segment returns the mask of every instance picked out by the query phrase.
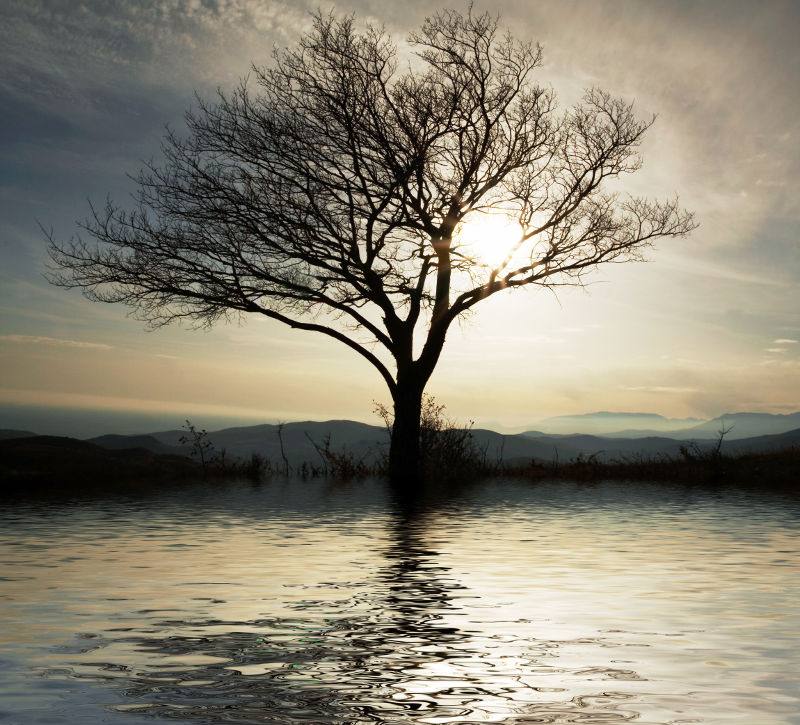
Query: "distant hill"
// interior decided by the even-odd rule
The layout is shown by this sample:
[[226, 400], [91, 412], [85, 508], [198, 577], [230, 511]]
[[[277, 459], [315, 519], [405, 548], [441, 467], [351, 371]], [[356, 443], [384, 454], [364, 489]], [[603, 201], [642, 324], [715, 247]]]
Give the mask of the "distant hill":
[[180, 455], [186, 455], [187, 449], [179, 445], [171, 446], [160, 441], [153, 436], [149, 435], [126, 435], [108, 434], [92, 438], [86, 440], [88, 442], [109, 450], [120, 450], [132, 448], [140, 448], [157, 453]]
[[[277, 425], [267, 424], [210, 431], [207, 437], [218, 454], [224, 449], [228, 460], [248, 458], [252, 453], [257, 453], [280, 465], [285, 454], [290, 466], [295, 467], [305, 462], [319, 462], [319, 453], [315, 445], [323, 447], [327, 438], [332, 451], [346, 450], [370, 463], [388, 450], [388, 436], [385, 428], [344, 420], [323, 421], [310, 421], [285, 424], [282, 429], [283, 453]], [[698, 436], [674, 439], [667, 436], [617, 437], [580, 434], [568, 435], [551, 435], [529, 432], [523, 434], [505, 435], [489, 430], [475, 428], [472, 432], [475, 443], [485, 454], [488, 460], [512, 463], [565, 461], [593, 456], [600, 461], [606, 461], [644, 457], [680, 457], [680, 447], [696, 441], [703, 450], [715, 445], [716, 436], [705, 441]], [[106, 441], [116, 448], [123, 446], [127, 437], [130, 443], [148, 447], [155, 452], [177, 451], [189, 456], [191, 445], [180, 446], [177, 439], [186, 434], [185, 430], [155, 432], [147, 436], [108, 436], [92, 440], [99, 443]], [[736, 445], [726, 437], [723, 443], [723, 452], [768, 450], [800, 444], [795, 431], [775, 436], [764, 436], [736, 441]]]
[[800, 428], [794, 430], [772, 435], [760, 436], [728, 441], [727, 438], [723, 443], [722, 451], [726, 453], [739, 453], [766, 452], [786, 449], [784, 448], [795, 447], [800, 448]]
[[598, 412], [583, 415], [561, 416], [546, 419], [535, 424], [536, 431], [529, 431], [524, 434], [533, 438], [543, 435], [554, 435], [587, 434], [613, 438], [630, 438], [663, 437], [678, 440], [693, 440], [716, 439], [723, 426], [731, 429], [724, 438], [729, 441], [759, 436], [780, 434], [800, 427], [800, 412], [788, 414], [736, 413], [728, 414], [709, 420], [693, 418], [675, 419], [647, 413], [628, 413]]
[[[489, 460], [511, 463], [566, 461], [593, 456], [600, 461], [606, 461], [644, 457], [680, 457], [680, 447], [695, 441], [703, 450], [713, 446], [722, 423], [733, 428], [723, 441], [723, 452], [730, 453], [774, 450], [791, 446], [800, 446], [800, 413], [773, 416], [761, 414], [739, 413], [704, 422], [683, 430], [659, 432], [631, 429], [620, 435], [601, 435], [584, 433], [556, 434], [534, 431], [506, 436], [491, 430], [477, 429], [472, 431], [475, 442]], [[389, 439], [386, 428], [347, 420], [289, 422], [282, 426], [271, 424], [228, 428], [208, 432], [207, 437], [217, 455], [224, 451], [228, 460], [247, 459], [255, 452], [281, 466], [284, 456], [291, 467], [320, 461], [319, 448], [329, 447], [336, 452], [345, 450], [371, 464], [387, 452]], [[150, 455], [170, 455], [188, 459], [192, 450], [191, 444], [180, 444], [180, 437], [189, 435], [185, 429], [155, 432], [145, 435], [104, 435], [82, 442], [101, 450], [118, 453], [127, 450], [145, 451]], [[648, 414], [614, 413], [597, 413], [584, 416], [563, 416], [559, 420], [613, 422], [637, 420], [650, 425], [657, 418], [663, 425], [676, 420]], [[1, 430], [0, 439], [14, 440], [30, 436], [28, 431]], [[54, 443], [50, 442], [49, 454], [42, 449], [42, 455], [51, 455]], [[758, 435], [745, 435], [756, 429]], [[772, 431], [765, 435], [760, 432], [764, 429]]]
[[572, 434], [619, 435], [623, 431], [639, 431], [647, 435], [658, 435], [660, 432], [691, 428], [705, 422], [701, 419], [695, 418], [676, 419], [648, 413], [612, 412], [605, 411], [578, 415], [557, 416], [545, 419], [535, 424], [537, 431], [546, 434]]
[[[253, 453], [258, 453], [278, 463], [282, 461], [281, 436], [283, 440], [283, 450], [291, 466], [296, 466], [306, 462], [318, 462], [320, 457], [314, 445], [323, 446], [328, 435], [331, 449], [336, 450], [346, 449], [360, 457], [371, 459], [378, 455], [388, 444], [389, 437], [385, 428], [347, 420], [306, 421], [283, 424], [279, 437], [279, 426], [274, 424], [264, 424], [252, 426], [228, 428], [209, 432], [207, 438], [218, 452], [225, 450], [226, 456], [234, 458], [247, 458]], [[185, 429], [151, 433], [151, 437], [160, 443], [172, 447], [180, 447], [187, 455], [192, 448], [189, 444], [181, 446], [179, 439], [188, 434]]]
[[624, 430], [609, 435], [616, 437], [637, 438], [646, 435], [657, 435], [675, 439], [716, 440], [721, 430], [726, 430], [725, 441], [731, 441], [779, 434], [800, 428], [800, 413], [782, 415], [778, 414], [734, 413], [721, 416], [698, 424], [689, 428], [662, 431]]
[[699, 424], [686, 432], [691, 436], [716, 437], [717, 433], [723, 427], [732, 429], [726, 436], [726, 440], [735, 440], [759, 436], [774, 435], [800, 428], [800, 412], [782, 415], [753, 413], [744, 412], [740, 413], [727, 414]]
[[662, 437], [650, 437], [633, 439], [604, 437], [580, 434], [572, 435], [544, 435], [532, 436], [528, 433], [509, 436], [504, 436], [488, 431], [474, 431], [476, 441], [485, 449], [490, 460], [501, 459], [510, 463], [518, 463], [534, 459], [541, 462], [568, 461], [580, 457], [594, 457], [601, 462], [638, 456], [679, 456], [682, 442]]
[[183, 456], [157, 454], [142, 448], [128, 448], [121, 450], [109, 450], [88, 442], [66, 437], [48, 436], [34, 436], [0, 440], [0, 483], [4, 492], [24, 491], [28, 485], [42, 485], [57, 489], [64, 488], [70, 490], [74, 484], [89, 485], [95, 488], [103, 488], [108, 484], [139, 480], [153, 483], [162, 480], [198, 475], [199, 468], [197, 464]]
[[38, 435], [31, 431], [20, 430], [10, 429], [0, 429], [0, 440], [7, 440], [21, 438], [32, 437]]

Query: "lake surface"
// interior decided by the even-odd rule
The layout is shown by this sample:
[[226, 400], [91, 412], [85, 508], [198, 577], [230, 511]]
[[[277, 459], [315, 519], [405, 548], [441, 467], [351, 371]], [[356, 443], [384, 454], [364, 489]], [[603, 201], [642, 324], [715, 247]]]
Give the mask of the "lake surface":
[[156, 493], [12, 500], [0, 514], [0, 722], [4, 725], [194, 723], [584, 723], [734, 723], [768, 725], [800, 723], [800, 504], [797, 498], [778, 492], [609, 482], [600, 484], [489, 482], [411, 508], [394, 503], [381, 483], [332, 484], [320, 480], [265, 483], [199, 484]]

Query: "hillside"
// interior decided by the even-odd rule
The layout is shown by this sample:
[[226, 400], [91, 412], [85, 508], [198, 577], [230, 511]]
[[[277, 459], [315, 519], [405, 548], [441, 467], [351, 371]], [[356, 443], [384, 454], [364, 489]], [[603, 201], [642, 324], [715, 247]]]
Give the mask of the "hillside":
[[144, 448], [127, 448], [119, 450], [110, 450], [95, 444], [66, 437], [47, 436], [0, 439], [0, 483], [7, 494], [31, 485], [70, 489], [77, 484], [103, 488], [107, 485], [122, 482], [144, 481], [154, 482], [198, 475], [199, 466], [184, 456], [158, 454]]
[[[279, 437], [279, 426], [267, 424], [210, 431], [207, 437], [218, 454], [224, 450], [227, 459], [246, 459], [254, 452], [280, 464], [285, 456], [290, 466], [295, 467], [305, 462], [317, 462], [321, 459], [318, 449], [328, 444], [331, 450], [349, 452], [371, 464], [386, 451], [389, 437], [385, 428], [351, 421], [335, 420], [323, 422], [309, 421], [284, 424]], [[501, 434], [486, 429], [474, 429], [472, 433], [475, 443], [485, 454], [488, 461], [519, 462], [534, 460], [542, 462], [567, 461], [578, 458], [595, 457], [599, 462], [642, 457], [679, 457], [681, 447], [696, 443], [703, 451], [715, 446], [715, 441], [690, 438], [679, 440], [663, 436], [651, 436], [640, 438], [618, 438], [588, 435]], [[733, 440], [724, 439], [722, 450], [727, 453], [769, 451], [794, 445], [800, 447], [800, 428], [776, 435]], [[188, 456], [192, 447], [178, 442], [187, 431], [176, 430], [131, 437], [131, 443], [146, 447], [149, 438], [154, 452], [176, 451]], [[125, 436], [101, 437], [93, 441], [109, 440], [116, 449], [125, 444]]]
[[[591, 457], [599, 461], [607, 461], [636, 458], [679, 457], [681, 447], [695, 444], [706, 450], [714, 446], [722, 425], [729, 430], [721, 446], [724, 453], [768, 451], [800, 445], [800, 413], [777, 415], [738, 413], [706, 421], [683, 430], [657, 432], [647, 429], [630, 429], [615, 435], [602, 435], [587, 433], [549, 433], [538, 430], [515, 434], [501, 434], [491, 430], [477, 429], [472, 431], [474, 441], [490, 462], [559, 462]], [[280, 466], [285, 459], [291, 467], [320, 462], [320, 450], [326, 447], [338, 452], [346, 451], [370, 464], [386, 453], [389, 438], [385, 427], [344, 420], [330, 420], [234, 427], [208, 432], [206, 439], [213, 447], [213, 453], [229, 461], [249, 458], [254, 452]], [[89, 439], [86, 443], [107, 451], [138, 449], [154, 454], [189, 457], [193, 446], [179, 441], [189, 433], [184, 428], [139, 435], [121, 435], [109, 434]], [[605, 425], [636, 419], [649, 426], [658, 418], [663, 426], [676, 420], [648, 414], [598, 413], [585, 416], [564, 416], [559, 419], [565, 426], [587, 421]], [[30, 431], [0, 429], [0, 441], [33, 437]]]

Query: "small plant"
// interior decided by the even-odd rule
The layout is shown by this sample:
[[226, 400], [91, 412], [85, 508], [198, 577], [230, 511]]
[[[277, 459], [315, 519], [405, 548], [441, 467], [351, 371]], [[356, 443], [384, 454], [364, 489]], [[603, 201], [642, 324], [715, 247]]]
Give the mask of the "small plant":
[[[204, 429], [198, 430], [194, 424], [187, 418], [186, 423], [181, 427], [188, 431], [188, 435], [183, 435], [179, 438], [179, 442], [183, 445], [187, 444], [191, 445], [190, 455], [195, 456], [199, 459], [203, 470], [204, 476], [207, 472], [209, 463], [211, 462], [211, 455], [214, 449], [212, 442], [208, 438], [208, 432]], [[223, 461], [224, 459], [224, 450], [223, 452]]]
[[721, 447], [725, 436], [733, 430], [733, 426], [726, 427], [723, 422], [721, 428], [717, 432], [717, 439], [714, 446], [708, 450], [703, 450], [694, 440], [687, 445], [681, 445], [679, 449], [681, 454], [686, 461], [714, 464], [719, 463], [722, 459]]
[[302, 476], [320, 474], [342, 480], [365, 477], [374, 471], [365, 461], [366, 455], [359, 457], [347, 449], [337, 451], [331, 448], [330, 434], [325, 435], [321, 442], [315, 442], [306, 431], [305, 435], [320, 457], [321, 463], [321, 468], [304, 464], [300, 471]]
[[284, 424], [283, 422], [279, 422], [277, 426], [277, 434], [279, 442], [281, 456], [283, 464], [283, 475], [288, 477], [290, 470], [289, 462], [285, 452], [283, 436]]
[[259, 481], [265, 477], [270, 477], [274, 472], [271, 461], [258, 453], [253, 452], [248, 459], [242, 461], [233, 467], [233, 470], [240, 473], [253, 481]]

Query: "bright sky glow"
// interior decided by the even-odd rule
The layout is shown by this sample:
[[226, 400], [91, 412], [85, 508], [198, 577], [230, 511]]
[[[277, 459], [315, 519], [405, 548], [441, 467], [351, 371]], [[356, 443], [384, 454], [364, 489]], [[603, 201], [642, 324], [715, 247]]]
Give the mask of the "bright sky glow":
[[[545, 64], [535, 80], [554, 89], [562, 107], [579, 99], [585, 88], [596, 86], [633, 101], [640, 117], [659, 116], [640, 147], [645, 166], [619, 189], [660, 200], [679, 194], [682, 206], [695, 211], [701, 227], [687, 239], [663, 243], [648, 253], [649, 263], [607, 266], [588, 278], [587, 290], [507, 292], [476, 308], [476, 313], [451, 332], [429, 388], [455, 417], [484, 425], [525, 427], [546, 416], [605, 410], [654, 412], [673, 417], [709, 417], [742, 410], [783, 413], [800, 409], [800, 199], [796, 192], [796, 171], [800, 164], [800, 45], [800, 5], [790, 0], [675, 0], [645, 3], [634, 0], [500, 0], [487, 6], [515, 36], [543, 43]], [[61, 3], [50, 0], [7, 0], [0, 31], [0, 295], [0, 412], [25, 404], [101, 408], [174, 410], [176, 426], [191, 412], [197, 423], [221, 410], [244, 412], [259, 420], [349, 418], [375, 423], [372, 400], [389, 401], [379, 374], [339, 343], [262, 320], [233, 321], [206, 332], [170, 327], [149, 333], [121, 307], [99, 305], [44, 282], [45, 242], [38, 223], [67, 240], [88, 212], [87, 200], [127, 202], [143, 159], [157, 158], [165, 123], [180, 132], [195, 91], [205, 98], [236, 83], [253, 63], [268, 64], [273, 46], [291, 45], [309, 22], [317, 1], [244, 0], [228, 3], [155, 0]], [[404, 49], [404, 39], [435, 8], [427, 1], [348, 0], [336, 10], [383, 24]], [[466, 226], [461, 237], [488, 265], [497, 263], [510, 242], [513, 223], [485, 220]], [[14, 423], [0, 415], [0, 428]]]
[[510, 253], [518, 246], [522, 233], [522, 229], [516, 221], [506, 214], [499, 212], [491, 213], [474, 213], [467, 217], [457, 232], [457, 242], [460, 246], [460, 254], [492, 269], [507, 265]]

